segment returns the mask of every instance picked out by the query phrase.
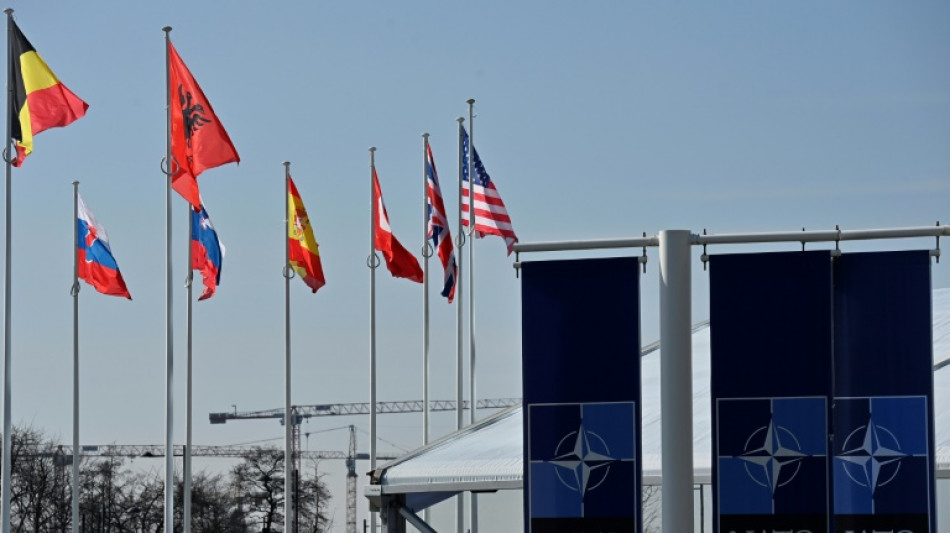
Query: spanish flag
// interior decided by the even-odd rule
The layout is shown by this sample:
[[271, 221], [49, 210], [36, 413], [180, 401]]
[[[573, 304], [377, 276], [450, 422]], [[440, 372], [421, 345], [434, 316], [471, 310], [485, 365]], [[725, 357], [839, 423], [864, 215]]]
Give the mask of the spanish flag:
[[288, 220], [289, 260], [290, 264], [294, 270], [311, 289], [314, 293], [325, 284], [325, 280], [320, 259], [318, 246], [306, 210], [292, 179], [288, 177]]
[[17, 153], [13, 166], [20, 167], [25, 157], [33, 151], [33, 136], [50, 128], [66, 126], [85, 115], [88, 105], [62, 84], [19, 29], [15, 22], [10, 20], [12, 55], [12, 74], [14, 81], [14, 86], [10, 116], [12, 136], [15, 141]]

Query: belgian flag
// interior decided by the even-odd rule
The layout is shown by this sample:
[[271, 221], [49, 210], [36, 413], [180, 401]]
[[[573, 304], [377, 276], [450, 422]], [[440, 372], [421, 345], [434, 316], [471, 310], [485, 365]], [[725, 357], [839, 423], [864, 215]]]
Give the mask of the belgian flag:
[[33, 136], [50, 128], [65, 126], [82, 117], [88, 108], [88, 104], [79, 98], [60, 82], [13, 21], [10, 19], [9, 30], [11, 34], [11, 77], [14, 81], [14, 87], [9, 114], [12, 136], [15, 141], [17, 153], [13, 165], [19, 167], [25, 158], [33, 149]]

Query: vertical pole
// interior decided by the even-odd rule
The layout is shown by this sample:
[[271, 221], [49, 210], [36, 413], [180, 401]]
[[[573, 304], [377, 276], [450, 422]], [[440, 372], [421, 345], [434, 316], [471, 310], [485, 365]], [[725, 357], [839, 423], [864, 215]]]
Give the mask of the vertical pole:
[[424, 278], [423, 283], [423, 444], [428, 444], [429, 440], [430, 409], [429, 402], [429, 346], [430, 342], [429, 325], [429, 259], [432, 254], [432, 248], [429, 241], [429, 233], [428, 229], [430, 216], [429, 210], [428, 185], [428, 157], [429, 133], [423, 133], [423, 212], [423, 250], [422, 248]]
[[165, 457], [164, 502], [164, 533], [174, 533], [174, 465], [173, 442], [173, 398], [172, 394], [173, 378], [173, 341], [172, 308], [173, 300], [172, 277], [171, 218], [172, 214], [171, 203], [171, 182], [175, 164], [172, 160], [171, 149], [171, 101], [170, 76], [170, 56], [169, 51], [171, 26], [164, 27], [166, 46], [166, 114], [167, 134], [166, 157], [167, 170], [166, 191], [166, 366]]
[[73, 258], [73, 270], [74, 278], [71, 292], [73, 297], [73, 424], [71, 484], [71, 529], [73, 533], [78, 533], [79, 505], [79, 372], [79, 297], [80, 287], [78, 273], [78, 181], [74, 181], [74, 214], [72, 223], [74, 238], [74, 243], [72, 252]]
[[[468, 99], [469, 113], [469, 140], [471, 153], [469, 159], [469, 211], [468, 215], [469, 229], [469, 267], [468, 271], [469, 281], [469, 331], [470, 349], [469, 394], [470, 398], [469, 403], [470, 424], [474, 424], [476, 417], [477, 398], [476, 393], [476, 345], [475, 322], [474, 257], [475, 228], [474, 221], [474, 182], [475, 178], [474, 167], [474, 117], [473, 110], [475, 99]], [[477, 533], [477, 495], [473, 492], [470, 497], [471, 504], [470, 513], [470, 533]]]
[[[456, 302], [457, 320], [456, 327], [457, 355], [456, 368], [457, 372], [456, 381], [456, 430], [460, 429], [463, 425], [463, 388], [464, 384], [463, 375], [464, 362], [463, 353], [464, 328], [463, 323], [463, 291], [464, 283], [461, 282], [463, 266], [463, 254], [465, 242], [465, 232], [462, 225], [463, 185], [463, 173], [465, 169], [465, 149], [463, 136], [464, 132], [464, 117], [459, 117], [457, 121], [459, 125], [459, 144], [458, 148], [459, 156], [458, 183], [458, 234], [456, 242], [458, 276], [456, 282]], [[460, 495], [457, 499], [456, 520], [456, 533], [462, 533], [464, 526], [464, 498]]]
[[686, 230], [664, 230], [659, 233], [660, 277], [660, 290], [661, 402], [662, 470], [662, 522], [664, 530], [682, 533], [694, 531], [693, 491], [692, 370], [691, 336], [691, 313], [690, 232]]
[[193, 277], [192, 262], [192, 241], [194, 237], [194, 230], [192, 220], [193, 205], [188, 204], [188, 230], [186, 290], [186, 441], [183, 451], [183, 533], [191, 533], [191, 518], [192, 504], [191, 500], [192, 486], [192, 471], [191, 467], [192, 443], [192, 408], [193, 404], [192, 395], [192, 323], [193, 313], [192, 290]]
[[12, 145], [12, 120], [16, 113], [13, 107], [13, 92], [15, 88], [13, 76], [13, 9], [8, 8], [4, 11], [8, 17], [8, 75], [7, 79], [8, 115], [4, 154], [5, 167], [5, 236], [4, 326], [3, 383], [3, 428], [2, 477], [0, 481], [0, 499], [2, 499], [2, 533], [9, 533], [11, 524], [12, 440], [11, 405], [11, 289], [12, 285], [11, 280], [11, 197], [12, 165], [15, 149]]
[[284, 229], [285, 255], [284, 275], [285, 279], [285, 397], [284, 406], [285, 410], [284, 423], [285, 436], [284, 479], [284, 489], [285, 531], [294, 532], [292, 519], [294, 518], [292, 491], [294, 459], [292, 455], [292, 441], [294, 418], [291, 406], [291, 359], [290, 316], [290, 288], [291, 269], [289, 257], [289, 224], [291, 223], [293, 214], [289, 213], [289, 199], [290, 162], [284, 162], [285, 172], [285, 181], [283, 199], [285, 215]]
[[[370, 403], [370, 471], [376, 471], [376, 449], [377, 445], [376, 426], [377, 390], [376, 379], [376, 330], [375, 271], [379, 263], [375, 247], [375, 238], [379, 205], [376, 196], [375, 147], [370, 147], [370, 185], [371, 195], [370, 254], [368, 258], [368, 264], [370, 271]], [[376, 513], [370, 512], [370, 519], [371, 531], [376, 532], [377, 517]]]

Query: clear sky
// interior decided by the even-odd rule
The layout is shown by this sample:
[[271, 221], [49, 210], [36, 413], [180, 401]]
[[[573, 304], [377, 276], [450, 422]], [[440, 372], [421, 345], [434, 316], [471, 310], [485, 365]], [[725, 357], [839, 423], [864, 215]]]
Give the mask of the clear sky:
[[[320, 244], [327, 285], [313, 296], [300, 281], [292, 285], [294, 404], [368, 401], [369, 323], [369, 188], [368, 147], [377, 146], [377, 166], [393, 229], [409, 250], [422, 247], [422, 132], [429, 132], [450, 214], [456, 210], [457, 117], [467, 115], [466, 99], [476, 98], [475, 144], [511, 214], [521, 242], [637, 236], [671, 228], [710, 233], [931, 225], [950, 220], [950, 4], [938, 1], [527, 2], [38, 2], [12, 1], [18, 25], [62, 81], [91, 105], [86, 117], [66, 128], [36, 136], [34, 152], [13, 176], [13, 418], [71, 441], [71, 358], [72, 180], [79, 180], [84, 201], [106, 228], [134, 301], [102, 296], [86, 285], [81, 293], [82, 443], [163, 443], [165, 348], [165, 185], [158, 165], [165, 152], [164, 25], [173, 26], [172, 41], [208, 97], [242, 157], [242, 163], [209, 170], [199, 178], [203, 197], [227, 251], [219, 293], [194, 308], [195, 444], [231, 444], [281, 437], [276, 421], [246, 421], [210, 426], [209, 411], [274, 409], [283, 405], [283, 262], [285, 197], [282, 162], [288, 159]], [[476, 317], [479, 398], [520, 396], [520, 287], [500, 238], [476, 242]], [[380, 271], [377, 282], [380, 400], [421, 399], [421, 286]], [[174, 197], [176, 443], [184, 440], [184, 291], [187, 207]], [[432, 283], [432, 398], [454, 398], [455, 309], [439, 299]], [[379, 436], [407, 450], [420, 444], [422, 415], [380, 416]], [[314, 419], [304, 426], [311, 449], [346, 449], [346, 432], [315, 433], [354, 422], [368, 431], [366, 418]], [[657, 255], [652, 249], [643, 286], [643, 343], [658, 339]], [[343, 464], [323, 465], [331, 475], [337, 531], [344, 527]], [[695, 249], [694, 319], [706, 319], [707, 284]], [[930, 240], [842, 245], [843, 251], [934, 246]], [[946, 260], [934, 267], [934, 287], [950, 287]], [[711, 248], [708, 253], [798, 248], [791, 246]], [[454, 418], [436, 417], [436, 435], [449, 431]], [[379, 451], [399, 450], [384, 441]]]

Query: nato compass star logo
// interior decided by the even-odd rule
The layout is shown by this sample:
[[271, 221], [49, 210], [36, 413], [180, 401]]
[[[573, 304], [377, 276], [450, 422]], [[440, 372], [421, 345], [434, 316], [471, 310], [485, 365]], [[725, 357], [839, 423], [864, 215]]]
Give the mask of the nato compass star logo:
[[834, 485], [835, 513], [845, 515], [901, 515], [929, 513], [931, 469], [929, 451], [929, 431], [927, 398], [923, 396], [835, 398], [835, 426], [841, 439], [835, 446]]
[[561, 483], [568, 488], [585, 494], [601, 485], [609, 474], [610, 465], [617, 460], [610, 456], [609, 448], [603, 438], [595, 432], [584, 429], [583, 421], [578, 429], [564, 436], [557, 445], [554, 458], [546, 463], [556, 466], [556, 474]]
[[623, 518], [624, 530], [635, 521], [640, 501], [636, 470], [637, 445], [636, 430], [637, 413], [635, 402], [529, 404], [527, 414], [527, 442], [526, 459], [529, 463], [526, 489], [531, 520], [563, 519], [594, 520]]
[[844, 450], [837, 458], [844, 462], [844, 470], [848, 477], [860, 486], [869, 488], [873, 494], [877, 488], [886, 485], [895, 479], [900, 469], [900, 460], [908, 455], [901, 452], [900, 443], [894, 433], [882, 426], [876, 425], [873, 420], [869, 420], [867, 424], [856, 429], [849, 434], [843, 445]]
[[745, 446], [746, 452], [737, 457], [745, 463], [745, 469], [751, 479], [760, 486], [767, 487], [773, 495], [778, 487], [784, 486], [790, 483], [798, 473], [800, 466], [800, 461], [808, 455], [801, 451], [801, 444], [794, 434], [787, 428], [775, 424], [774, 420], [770, 420], [769, 424], [754, 431], [747, 440]]
[[745, 516], [810, 514], [819, 515], [828, 513], [827, 402], [826, 397], [778, 397], [774, 398], [721, 398], [716, 401], [716, 425], [715, 434], [717, 461], [716, 480], [720, 515]]

